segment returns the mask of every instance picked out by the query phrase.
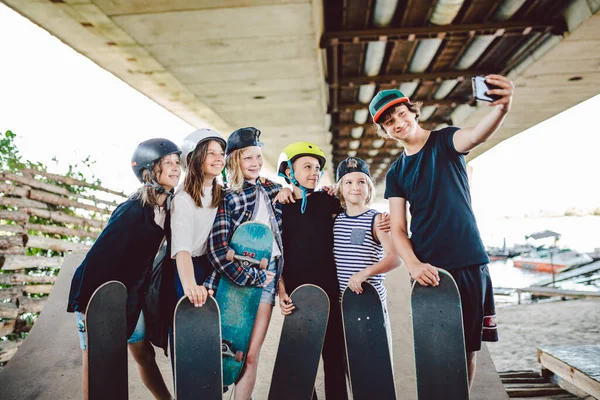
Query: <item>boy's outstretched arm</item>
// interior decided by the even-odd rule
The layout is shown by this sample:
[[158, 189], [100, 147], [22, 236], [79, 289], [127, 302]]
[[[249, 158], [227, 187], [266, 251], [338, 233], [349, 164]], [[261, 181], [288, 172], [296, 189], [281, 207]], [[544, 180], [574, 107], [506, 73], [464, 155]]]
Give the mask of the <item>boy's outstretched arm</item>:
[[348, 287], [356, 293], [361, 293], [363, 292], [361, 284], [370, 277], [382, 273], [386, 273], [396, 268], [401, 264], [401, 260], [393, 246], [391, 235], [388, 227], [381, 227], [381, 221], [384, 217], [383, 214], [379, 214], [375, 217], [374, 226], [374, 237], [382, 244], [384, 255], [380, 261], [367, 267], [351, 276], [349, 280]]
[[408, 233], [406, 215], [406, 199], [398, 197], [389, 198], [390, 211], [392, 242], [396, 252], [405, 263], [412, 278], [419, 282], [422, 285], [426, 286], [430, 285], [437, 286], [439, 283], [439, 275], [437, 268], [427, 263], [423, 263], [416, 257], [411, 243], [408, 237]]
[[494, 74], [486, 76], [486, 82], [499, 87], [499, 89], [493, 89], [487, 92], [488, 95], [499, 95], [503, 97], [489, 104], [494, 109], [484, 117], [475, 127], [457, 130], [453, 137], [453, 143], [457, 152], [462, 153], [468, 152], [480, 144], [484, 142], [496, 132], [503, 122], [505, 117], [511, 108], [514, 86], [511, 80], [503, 76]]

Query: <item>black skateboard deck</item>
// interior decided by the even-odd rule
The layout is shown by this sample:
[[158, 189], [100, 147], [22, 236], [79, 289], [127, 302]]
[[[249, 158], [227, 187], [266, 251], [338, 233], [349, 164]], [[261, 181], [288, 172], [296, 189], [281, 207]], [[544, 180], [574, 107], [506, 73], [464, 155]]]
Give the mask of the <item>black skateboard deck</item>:
[[348, 288], [344, 291], [342, 299], [342, 311], [347, 357], [352, 392], [354, 400], [390, 399], [396, 399], [395, 385], [382, 304], [377, 290], [368, 282], [362, 282], [363, 294], [356, 294]]
[[285, 399], [290, 400], [311, 400], [329, 316], [329, 299], [326, 293], [318, 286], [306, 284], [295, 289], [290, 296], [295, 307], [291, 315], [285, 316], [269, 392], [269, 400]]
[[204, 399], [209, 400], [222, 399], [223, 384], [222, 373], [221, 340], [220, 314], [218, 305], [213, 297], [209, 296], [202, 307], [195, 307], [186, 296], [181, 298], [176, 307], [174, 319], [175, 383], [176, 398], [180, 400], [193, 399]]
[[461, 400], [469, 399], [467, 367], [461, 303], [459, 291], [454, 280], [450, 274], [443, 270], [439, 270], [440, 281], [438, 286], [423, 286], [415, 281], [412, 288], [411, 298], [418, 400], [438, 399]]
[[127, 330], [126, 311], [127, 289], [121, 282], [111, 281], [100, 286], [93, 294], [87, 306], [85, 321], [87, 340], [88, 362], [88, 384], [89, 400], [104, 399], [126, 400], [128, 396], [128, 377]]

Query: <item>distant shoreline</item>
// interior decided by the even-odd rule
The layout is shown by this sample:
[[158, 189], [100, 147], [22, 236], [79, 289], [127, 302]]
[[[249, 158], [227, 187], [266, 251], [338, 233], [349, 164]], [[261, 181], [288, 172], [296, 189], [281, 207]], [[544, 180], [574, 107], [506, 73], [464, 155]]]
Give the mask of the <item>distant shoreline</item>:
[[513, 219], [528, 218], [532, 219], [541, 218], [551, 218], [574, 217], [586, 217], [591, 216], [600, 217], [600, 207], [592, 210], [582, 209], [569, 209], [565, 211], [555, 211], [541, 210], [537, 212], [533, 213], [527, 213], [520, 215], [506, 215], [499, 218], [506, 219]]

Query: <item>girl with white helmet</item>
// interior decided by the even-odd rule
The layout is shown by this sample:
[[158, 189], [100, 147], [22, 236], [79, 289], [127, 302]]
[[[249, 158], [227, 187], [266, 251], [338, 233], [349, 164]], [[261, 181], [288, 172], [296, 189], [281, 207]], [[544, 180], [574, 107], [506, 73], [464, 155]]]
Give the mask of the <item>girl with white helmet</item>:
[[87, 347], [85, 329], [85, 310], [92, 294], [101, 285], [112, 280], [120, 281], [126, 286], [128, 295], [126, 312], [129, 349], [138, 365], [140, 374], [145, 385], [156, 399], [172, 399], [156, 363], [154, 349], [146, 337], [146, 326], [142, 309], [144, 295], [148, 285], [147, 277], [158, 249], [165, 235], [165, 221], [169, 213], [168, 204], [174, 188], [178, 183], [180, 175], [180, 149], [172, 142], [166, 139], [150, 139], [139, 144], [132, 157], [132, 170], [143, 185], [127, 200], [118, 206], [112, 214], [106, 226], [73, 276], [68, 302], [67, 312], [75, 312], [83, 355], [83, 398], [88, 399]]
[[217, 179], [225, 167], [225, 152], [226, 142], [218, 132], [208, 129], [200, 129], [187, 136], [182, 145], [182, 166], [186, 174], [182, 186], [177, 190], [173, 202], [171, 222], [172, 237], [171, 246], [171, 257], [176, 260], [177, 269], [175, 279], [177, 299], [185, 295], [196, 306], [202, 306], [206, 300], [208, 294], [212, 294], [203, 285], [204, 281], [212, 271], [212, 267], [207, 257], [207, 242], [219, 205], [222, 201], [225, 192], [223, 187]]

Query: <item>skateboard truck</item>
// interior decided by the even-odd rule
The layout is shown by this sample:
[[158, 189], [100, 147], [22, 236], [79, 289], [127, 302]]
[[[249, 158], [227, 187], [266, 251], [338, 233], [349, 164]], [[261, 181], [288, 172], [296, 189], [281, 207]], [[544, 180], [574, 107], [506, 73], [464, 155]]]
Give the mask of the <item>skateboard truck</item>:
[[241, 362], [243, 359], [244, 354], [242, 351], [238, 350], [234, 353], [233, 349], [234, 350], [233, 346], [231, 342], [226, 340], [222, 340], [222, 355], [228, 357], [232, 357], [237, 362]]
[[263, 257], [260, 261], [248, 256], [240, 255], [235, 254], [234, 249], [229, 249], [226, 255], [226, 259], [231, 262], [235, 259], [242, 262], [246, 265], [257, 265], [262, 269], [266, 269], [268, 265], [269, 260]]

